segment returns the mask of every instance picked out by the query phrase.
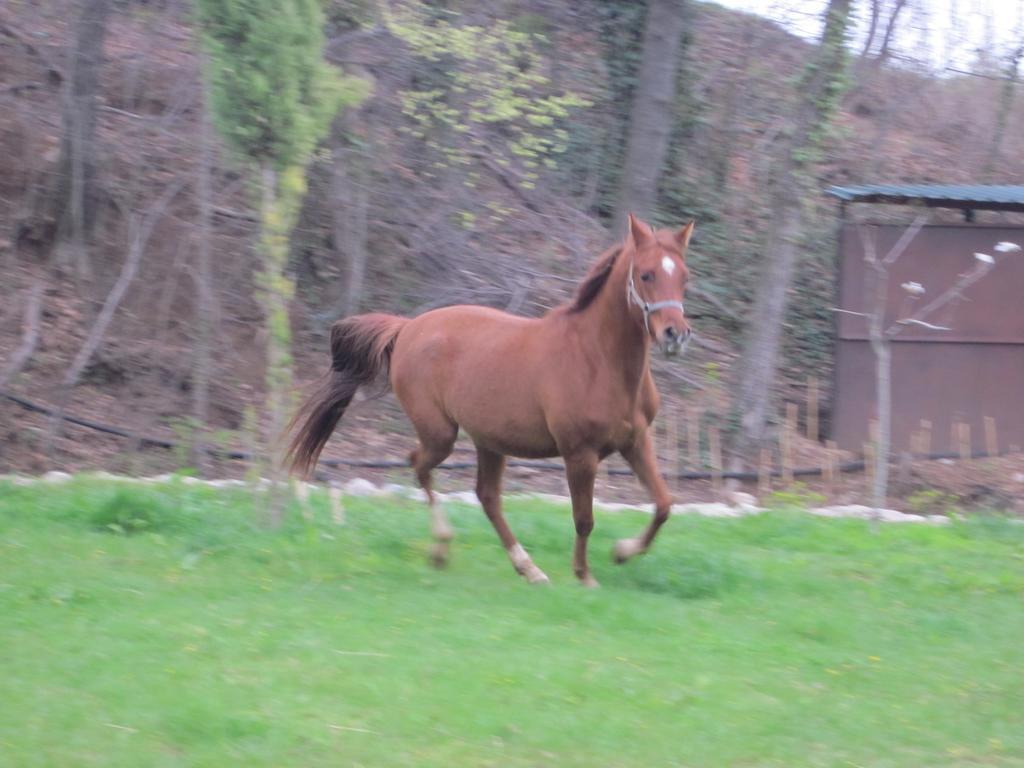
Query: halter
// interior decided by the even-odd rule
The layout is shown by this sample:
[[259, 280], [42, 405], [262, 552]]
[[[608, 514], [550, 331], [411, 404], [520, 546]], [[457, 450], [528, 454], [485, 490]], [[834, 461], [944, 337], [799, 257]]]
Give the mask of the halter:
[[685, 317], [684, 305], [682, 301], [666, 300], [651, 303], [644, 300], [640, 295], [635, 286], [634, 275], [635, 264], [631, 263], [627, 285], [627, 299], [629, 303], [635, 304], [642, 309], [644, 320], [645, 330], [650, 336], [649, 321], [649, 317], [651, 313], [658, 310], [668, 308], [678, 308]]

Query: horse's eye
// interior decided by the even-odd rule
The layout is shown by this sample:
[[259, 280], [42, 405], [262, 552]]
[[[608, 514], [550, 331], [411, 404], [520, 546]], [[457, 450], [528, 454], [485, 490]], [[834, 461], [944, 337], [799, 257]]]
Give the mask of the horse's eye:
[[649, 282], [653, 281], [654, 277], [654, 273], [649, 271], [642, 274], [640, 279], [644, 282]]

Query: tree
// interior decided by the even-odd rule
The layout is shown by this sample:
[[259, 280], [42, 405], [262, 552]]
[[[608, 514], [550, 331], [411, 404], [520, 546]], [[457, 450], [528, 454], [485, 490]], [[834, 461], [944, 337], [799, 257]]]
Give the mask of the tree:
[[808, 221], [808, 198], [813, 192], [812, 178], [814, 163], [843, 89], [846, 54], [844, 44], [850, 20], [850, 0], [830, 0], [825, 15], [823, 34], [815, 56], [805, 69], [799, 88], [800, 100], [792, 122], [778, 141], [779, 151], [773, 172], [774, 186], [771, 192], [771, 217], [754, 305], [744, 346], [743, 363], [735, 381], [734, 408], [739, 418], [738, 448], [740, 453], [753, 448], [764, 439], [772, 387], [778, 364], [780, 341], [788, 290], [792, 282], [795, 264]]
[[995, 123], [986, 161], [983, 176], [997, 180], [1002, 177], [1002, 171], [999, 167], [1001, 160], [1002, 146], [1010, 113], [1012, 109], [1015, 93], [1015, 89], [1019, 82], [1019, 68], [1021, 60], [1024, 56], [1024, 43], [1020, 43], [1008, 56], [1003, 84], [1001, 88]]
[[207, 52], [206, 73], [215, 125], [234, 153], [251, 170], [254, 193], [258, 203], [260, 229], [258, 250], [261, 262], [257, 276], [258, 296], [266, 321], [266, 377], [267, 447], [272, 446], [283, 430], [291, 378], [290, 328], [288, 306], [295, 288], [287, 272], [288, 243], [306, 187], [306, 168], [318, 143], [322, 139], [339, 108], [362, 98], [363, 82], [345, 78], [323, 60], [323, 19], [319, 0], [197, 0], [203, 44]]
[[56, 264], [63, 266], [73, 266], [79, 277], [87, 276], [90, 269], [84, 241], [94, 219], [96, 172], [96, 149], [97, 95], [99, 88], [99, 75], [111, 4], [109, 0], [84, 0], [75, 27], [75, 39], [70, 71], [64, 94], [62, 110], [62, 139], [50, 216], [54, 226]]
[[[836, 311], [868, 318], [869, 339], [876, 362], [876, 396], [878, 419], [878, 434], [874, 460], [873, 505], [876, 511], [884, 506], [887, 496], [891, 446], [892, 404], [892, 342], [907, 326], [917, 326], [936, 331], [950, 331], [951, 328], [934, 324], [928, 321], [942, 308], [961, 299], [968, 288], [987, 274], [994, 267], [996, 260], [991, 254], [981, 253], [974, 254], [975, 261], [971, 269], [966, 270], [944, 291], [918, 308], [917, 304], [926, 292], [924, 286], [915, 281], [902, 283], [901, 288], [906, 295], [907, 317], [896, 319], [887, 326], [886, 310], [889, 293], [889, 269], [900, 258], [926, 221], [926, 216], [920, 215], [883, 258], [878, 255], [873, 235], [862, 224], [857, 228], [872, 277], [870, 289], [873, 298], [867, 312], [858, 312], [840, 308]], [[1006, 241], [995, 244], [994, 250], [1000, 253], [1015, 253], [1021, 250], [1018, 244]]]
[[628, 211], [646, 218], [652, 217], [656, 205], [659, 175], [665, 160], [673, 121], [678, 64], [682, 43], [685, 5], [683, 0], [651, 0], [648, 8], [641, 63], [630, 118], [625, 161], [621, 180], [618, 206], [613, 222], [626, 222]]

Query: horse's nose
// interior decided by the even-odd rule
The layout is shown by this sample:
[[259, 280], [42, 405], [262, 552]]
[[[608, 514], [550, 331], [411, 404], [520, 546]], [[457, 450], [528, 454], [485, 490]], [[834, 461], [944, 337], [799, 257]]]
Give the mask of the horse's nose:
[[676, 340], [678, 333], [675, 328], [671, 326], [666, 326], [664, 333], [667, 341], [672, 342]]

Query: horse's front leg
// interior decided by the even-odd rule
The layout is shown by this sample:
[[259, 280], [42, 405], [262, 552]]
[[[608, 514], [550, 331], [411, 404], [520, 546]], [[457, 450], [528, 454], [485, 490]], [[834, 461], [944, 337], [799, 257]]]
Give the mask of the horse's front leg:
[[572, 503], [572, 509], [576, 535], [573, 558], [573, 570], [582, 585], [586, 587], [598, 587], [598, 583], [591, 573], [587, 559], [587, 542], [594, 525], [593, 514], [593, 499], [594, 485], [599, 459], [596, 453], [584, 453], [565, 457], [566, 470]]
[[645, 429], [642, 434], [633, 445], [621, 452], [640, 481], [651, 494], [655, 505], [654, 516], [642, 535], [636, 538], [620, 539], [615, 545], [613, 551], [614, 560], [618, 563], [622, 563], [636, 555], [645, 553], [649, 548], [660, 528], [669, 517], [672, 501], [667, 485], [657, 469], [653, 443], [649, 430]]

